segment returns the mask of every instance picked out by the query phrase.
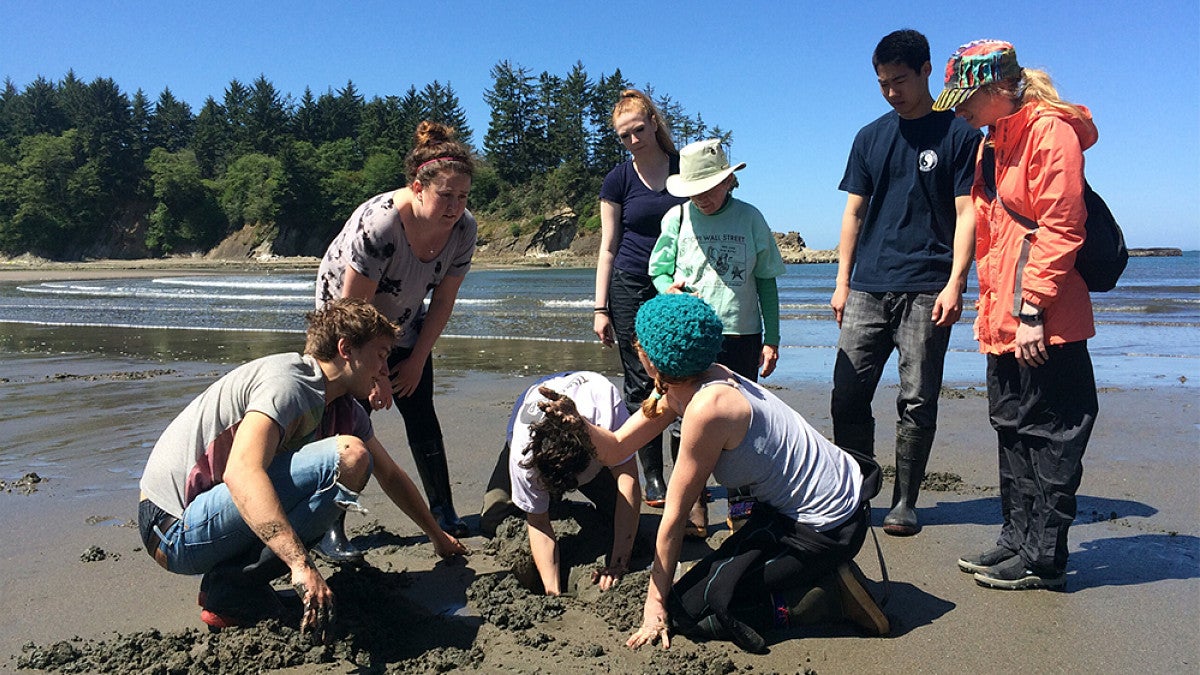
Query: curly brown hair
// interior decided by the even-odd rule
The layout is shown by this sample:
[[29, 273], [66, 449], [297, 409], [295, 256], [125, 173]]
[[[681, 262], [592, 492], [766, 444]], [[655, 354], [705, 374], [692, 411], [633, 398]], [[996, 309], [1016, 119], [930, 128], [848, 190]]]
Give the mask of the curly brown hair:
[[386, 337], [394, 341], [399, 335], [401, 329], [391, 322], [370, 303], [359, 298], [340, 298], [328, 303], [321, 308], [306, 314], [307, 323], [305, 353], [323, 361], [332, 361], [338, 353], [338, 339], [345, 339], [350, 347], [359, 348], [377, 337]]
[[536, 470], [541, 484], [552, 496], [558, 497], [578, 487], [577, 475], [585, 471], [596, 454], [588, 433], [586, 424], [581, 418], [577, 423], [569, 424], [551, 414], [530, 425], [530, 442], [525, 452], [529, 456], [519, 463], [522, 468]]

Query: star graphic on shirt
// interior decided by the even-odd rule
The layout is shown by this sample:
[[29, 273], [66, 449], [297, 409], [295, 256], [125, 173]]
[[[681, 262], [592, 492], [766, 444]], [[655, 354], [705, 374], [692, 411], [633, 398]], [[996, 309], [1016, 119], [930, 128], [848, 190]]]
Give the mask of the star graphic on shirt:
[[731, 279], [744, 280], [744, 269], [740, 267], [735, 265], [731, 271]]

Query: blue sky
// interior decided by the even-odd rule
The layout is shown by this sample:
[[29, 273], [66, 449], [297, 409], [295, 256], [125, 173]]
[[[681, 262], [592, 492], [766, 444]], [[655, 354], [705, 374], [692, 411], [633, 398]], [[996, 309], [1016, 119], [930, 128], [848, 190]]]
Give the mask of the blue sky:
[[564, 75], [578, 59], [593, 77], [619, 69], [638, 86], [649, 82], [713, 125], [734, 130], [733, 161], [746, 161], [738, 196], [760, 208], [775, 231], [799, 231], [813, 248], [834, 247], [845, 197], [837, 188], [855, 131], [888, 109], [875, 84], [869, 56], [880, 37], [897, 28], [917, 28], [931, 40], [934, 70], [931, 87], [936, 95], [945, 60], [959, 44], [982, 37], [1013, 41], [1023, 65], [1048, 69], [1065, 98], [1091, 107], [1101, 139], [1086, 155], [1088, 178], [1116, 212], [1131, 246], [1200, 247], [1200, 8], [1196, 0], [1158, 0], [1151, 2], [1012, 0], [1005, 2], [742, 2], [630, 3], [623, 0], [528, 2], [177, 2], [0, 0], [0, 73], [22, 88], [40, 74], [57, 81], [72, 67], [80, 78], [111, 77], [129, 94], [141, 87], [152, 100], [167, 86], [197, 111], [207, 95], [219, 98], [232, 78], [248, 83], [262, 73], [281, 90], [298, 98], [307, 85], [319, 93], [352, 80], [365, 96], [397, 94], [436, 79], [455, 87], [480, 145], [490, 114], [482, 96], [491, 83], [488, 70], [504, 58], [535, 71]]

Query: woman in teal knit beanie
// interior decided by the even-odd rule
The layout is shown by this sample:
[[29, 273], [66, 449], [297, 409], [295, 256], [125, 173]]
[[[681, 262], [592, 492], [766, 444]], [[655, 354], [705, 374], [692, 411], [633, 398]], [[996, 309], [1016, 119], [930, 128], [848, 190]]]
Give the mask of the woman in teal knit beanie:
[[[550, 401], [541, 406], [565, 428], [584, 426], [601, 462], [611, 465], [624, 459], [678, 417], [682, 417], [681, 445], [656, 539], [656, 550], [641, 628], [626, 641], [631, 648], [661, 640], [667, 648], [671, 631], [699, 639], [729, 639], [747, 651], [762, 652], [767, 648], [761, 631], [802, 618], [793, 609], [814, 585], [825, 585], [836, 600], [835, 615], [850, 619], [871, 635], [886, 634], [889, 622], [864, 585], [862, 575], [852, 560], [864, 541], [868, 523], [870, 498], [878, 491], [878, 465], [868, 458], [858, 460], [827, 440], [774, 394], [714, 361], [721, 347], [722, 323], [708, 303], [688, 294], [667, 294], [644, 303], [636, 321], [638, 355], [655, 383], [655, 392], [626, 424], [615, 432], [587, 423], [570, 400], [544, 388], [540, 393]], [[697, 501], [710, 475], [721, 485], [747, 486], [758, 503], [747, 522], [672, 585], [690, 505]]]

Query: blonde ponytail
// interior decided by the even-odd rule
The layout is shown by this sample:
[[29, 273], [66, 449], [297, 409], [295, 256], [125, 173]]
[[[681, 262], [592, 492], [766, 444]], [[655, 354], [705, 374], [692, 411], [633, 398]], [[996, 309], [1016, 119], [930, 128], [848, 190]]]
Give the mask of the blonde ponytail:
[[1066, 101], [1061, 98], [1048, 73], [1042, 70], [1023, 67], [1020, 88], [1020, 99], [1023, 104], [1036, 101], [1042, 105], [1073, 116], [1082, 119], [1087, 117], [1078, 105]]

